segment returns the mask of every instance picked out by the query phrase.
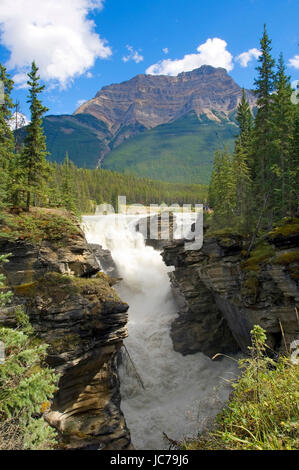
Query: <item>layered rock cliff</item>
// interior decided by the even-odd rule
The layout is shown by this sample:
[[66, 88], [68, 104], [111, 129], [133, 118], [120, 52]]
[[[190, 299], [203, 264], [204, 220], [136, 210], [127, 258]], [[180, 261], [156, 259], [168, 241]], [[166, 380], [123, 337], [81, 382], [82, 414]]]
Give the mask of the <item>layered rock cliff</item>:
[[[109, 129], [115, 136], [122, 127], [131, 126], [133, 134], [140, 132], [139, 126], [148, 129], [177, 119], [194, 110], [198, 117], [204, 114], [210, 119], [218, 121], [220, 117], [227, 118], [231, 112], [235, 110], [241, 98], [242, 90], [227, 73], [225, 69], [205, 65], [190, 72], [184, 72], [175, 77], [171, 76], [154, 76], [142, 74], [120, 84], [113, 84], [102, 88], [95, 97], [79, 107], [74, 114], [90, 114], [106, 124]], [[247, 98], [252, 106], [256, 103], [252, 93], [247, 91]]]
[[212, 355], [216, 352], [234, 351], [239, 347], [245, 354], [250, 343], [250, 331], [255, 324], [259, 324], [266, 330], [268, 346], [275, 352], [285, 350], [294, 339], [299, 339], [298, 305], [299, 301], [298, 276], [299, 253], [298, 246], [298, 224], [290, 223], [273, 231], [257, 247], [248, 258], [244, 249], [247, 241], [232, 233], [223, 233], [205, 237], [202, 249], [197, 251], [185, 251], [183, 239], [168, 245], [164, 248], [163, 257], [166, 264], [176, 268], [170, 275], [174, 291], [179, 303], [179, 316], [173, 323], [171, 333], [175, 349], [185, 354], [200, 351]]
[[[127, 449], [131, 447], [130, 435], [120, 408], [119, 382], [116, 362], [123, 340], [127, 335], [126, 325], [128, 305], [122, 301], [111, 286], [112, 282], [110, 277], [101, 272], [93, 250], [89, 247], [79, 226], [72, 219], [71, 228], [67, 225], [68, 230], [62, 231], [58, 234], [49, 230], [33, 241], [22, 231], [23, 235], [11, 233], [2, 220], [0, 230], [5, 236], [0, 237], [0, 253], [10, 253], [10, 262], [5, 265], [5, 273], [10, 287], [15, 295], [13, 304], [0, 310], [0, 323], [11, 327], [15, 325], [15, 305], [23, 305], [39, 339], [49, 344], [47, 362], [59, 372], [60, 377], [57, 391], [50, 409], [45, 414], [45, 419], [59, 431], [61, 448], [108, 449]], [[51, 213], [44, 220], [51, 221]], [[97, 256], [102, 251], [98, 247]]]

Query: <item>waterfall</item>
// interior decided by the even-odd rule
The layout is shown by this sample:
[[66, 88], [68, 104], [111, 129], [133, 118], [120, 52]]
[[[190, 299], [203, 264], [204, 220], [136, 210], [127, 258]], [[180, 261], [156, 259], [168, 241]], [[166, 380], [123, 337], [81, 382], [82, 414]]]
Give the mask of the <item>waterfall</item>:
[[[113, 215], [83, 216], [83, 224], [88, 242], [97, 243], [110, 250], [123, 281], [116, 288], [121, 298], [129, 304], [128, 337], [125, 341], [125, 345], [142, 380], [143, 388], [135, 373], [131, 373], [124, 363], [119, 369], [121, 385], [122, 408], [136, 449], [167, 449], [170, 445], [163, 440], [163, 432], [176, 441], [188, 436], [195, 436], [207, 421], [216, 415], [228, 398], [231, 388], [228, 381], [236, 376], [236, 365], [234, 361], [225, 358], [220, 361], [213, 361], [201, 353], [185, 356], [174, 351], [170, 335], [171, 323], [177, 314], [177, 308], [171, 291], [167, 268], [158, 252], [151, 247], [146, 246], [142, 235], [134, 230], [140, 216]], [[178, 218], [177, 223], [185, 223]]]

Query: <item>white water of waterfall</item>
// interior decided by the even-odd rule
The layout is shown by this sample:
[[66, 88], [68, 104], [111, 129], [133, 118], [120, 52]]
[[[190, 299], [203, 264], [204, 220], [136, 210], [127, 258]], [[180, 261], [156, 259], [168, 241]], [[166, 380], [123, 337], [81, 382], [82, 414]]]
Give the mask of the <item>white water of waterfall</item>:
[[124, 342], [144, 385], [144, 390], [134, 374], [129, 374], [127, 368], [120, 366], [121, 395], [122, 399], [121, 406], [131, 433], [133, 445], [138, 449], [166, 449], [170, 446], [163, 438], [163, 432], [176, 441], [188, 436], [194, 436], [206, 424], [207, 420], [215, 416], [228, 398], [231, 388], [228, 381], [236, 377], [236, 364], [233, 360], [224, 358], [220, 361], [213, 361], [201, 353], [185, 356], [174, 351], [170, 333], [171, 323], [177, 315], [177, 308], [171, 290], [168, 274], [169, 269], [165, 265], [159, 252], [150, 247], [146, 246], [142, 235], [134, 230], [140, 216], [132, 216], [118, 215], [116, 224], [114, 215], [83, 216], [83, 226], [88, 242], [97, 243], [110, 250], [122, 280], [116, 288], [121, 298], [129, 304], [128, 338]]

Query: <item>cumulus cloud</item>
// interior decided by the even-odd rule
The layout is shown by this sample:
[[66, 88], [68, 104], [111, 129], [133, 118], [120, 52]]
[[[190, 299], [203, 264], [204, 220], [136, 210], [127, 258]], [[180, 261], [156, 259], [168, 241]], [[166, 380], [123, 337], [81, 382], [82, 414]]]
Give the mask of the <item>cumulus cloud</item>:
[[134, 61], [137, 63], [139, 63], [144, 60], [144, 57], [136, 50], [134, 50], [132, 46], [128, 45], [126, 47], [129, 52], [130, 53], [126, 56], [125, 56], [122, 58], [123, 62]]
[[249, 62], [254, 58], [257, 59], [261, 54], [261, 50], [260, 52], [257, 48], [253, 48], [249, 50], [238, 55], [235, 59], [236, 61], [240, 63], [242, 67], [247, 67]]
[[297, 69], [299, 69], [299, 55], [295, 55], [294, 57], [290, 59], [288, 65]]
[[167, 48], [163, 48], [162, 50], [164, 54], [168, 54], [169, 53], [169, 49], [166, 47]]
[[33, 60], [38, 64], [41, 77], [45, 80], [58, 84], [63, 88], [76, 77], [84, 73], [93, 66], [97, 58], [107, 59], [112, 53], [105, 39], [101, 38], [95, 31], [95, 22], [87, 17], [92, 11], [102, 9], [104, 0], [0, 0], [0, 23], [1, 43], [11, 52], [7, 67], [17, 72], [13, 78], [20, 87], [27, 81], [25, 73]]
[[231, 53], [227, 49], [227, 42], [219, 38], [210, 38], [205, 42], [197, 47], [197, 53], [189, 54], [185, 55], [182, 59], [166, 59], [150, 66], [146, 71], [147, 74], [158, 75], [170, 75], [175, 76], [182, 72], [190, 71], [204, 65], [210, 65], [216, 67], [222, 67], [229, 71], [233, 69], [233, 58]]

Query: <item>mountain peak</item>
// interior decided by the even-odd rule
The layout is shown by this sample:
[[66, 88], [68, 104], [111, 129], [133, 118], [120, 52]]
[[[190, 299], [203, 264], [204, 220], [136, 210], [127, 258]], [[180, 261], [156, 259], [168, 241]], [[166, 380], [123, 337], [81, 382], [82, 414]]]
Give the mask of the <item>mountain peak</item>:
[[228, 75], [226, 68], [218, 67], [217, 68], [210, 65], [202, 65], [201, 67], [185, 72], [181, 72], [177, 77], [187, 75], [191, 76], [200, 75], [207, 75], [215, 73], [219, 74]]
[[[132, 126], [136, 133], [136, 125], [148, 129], [170, 122], [192, 111], [199, 117], [205, 114], [209, 119], [218, 120], [219, 115], [226, 118], [235, 110], [242, 96], [242, 90], [234, 81], [224, 68], [216, 68], [209, 65], [204, 65], [189, 72], [182, 72], [178, 76], [154, 75], [139, 74], [127, 81], [103, 87], [94, 98], [86, 102], [77, 109], [74, 114], [90, 114], [106, 124], [110, 132], [115, 136], [122, 127]], [[251, 92], [247, 90], [246, 94], [251, 106], [255, 105], [255, 98]]]

